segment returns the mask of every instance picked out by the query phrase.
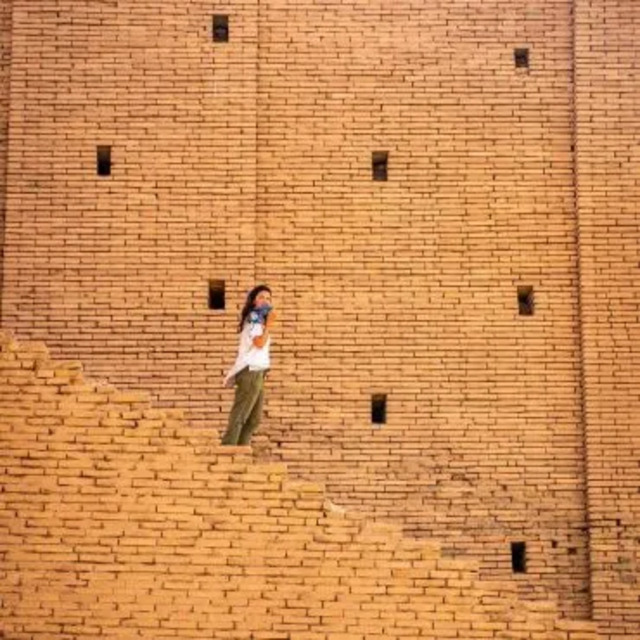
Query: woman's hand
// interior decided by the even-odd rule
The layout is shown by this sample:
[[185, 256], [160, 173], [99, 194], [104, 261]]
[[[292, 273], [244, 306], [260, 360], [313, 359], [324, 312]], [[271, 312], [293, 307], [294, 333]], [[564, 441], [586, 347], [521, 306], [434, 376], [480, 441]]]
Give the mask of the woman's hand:
[[267, 316], [265, 323], [266, 327], [269, 328], [271, 327], [273, 323], [277, 320], [277, 315], [276, 311], [272, 309]]
[[257, 337], [253, 338], [253, 345], [258, 348], [263, 348], [266, 344], [268, 340], [269, 336], [269, 331], [271, 327], [277, 318], [277, 314], [274, 310], [270, 310], [264, 322], [264, 331], [262, 335]]

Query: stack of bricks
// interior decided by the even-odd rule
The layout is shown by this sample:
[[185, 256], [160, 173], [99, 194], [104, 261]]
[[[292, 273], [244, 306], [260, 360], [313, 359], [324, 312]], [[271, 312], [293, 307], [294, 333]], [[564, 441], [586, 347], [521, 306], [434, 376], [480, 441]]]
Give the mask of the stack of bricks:
[[588, 488], [593, 604], [593, 617], [610, 638], [640, 637], [640, 396], [637, 391], [640, 385], [640, 287], [637, 274], [640, 266], [639, 183], [640, 151], [637, 144], [640, 134], [637, 47], [640, 25], [640, 4], [631, 1], [607, 2], [576, 0], [576, 77], [577, 179], [582, 319], [582, 348], [584, 363]]
[[553, 603], [520, 603], [513, 582], [480, 580], [473, 562], [442, 557], [437, 543], [404, 539], [398, 526], [374, 523], [329, 503], [320, 485], [290, 481], [283, 465], [252, 463], [249, 448], [222, 447], [186, 425], [179, 412], [152, 408], [147, 394], [122, 392], [110, 385], [85, 379], [80, 363], [51, 361], [43, 344], [17, 342], [0, 333], [0, 472], [0, 555], [3, 559], [0, 586], [0, 636], [8, 638], [212, 638], [282, 640], [363, 640], [373, 638], [447, 638], [521, 640], [595, 640], [599, 637], [592, 623], [559, 619]]

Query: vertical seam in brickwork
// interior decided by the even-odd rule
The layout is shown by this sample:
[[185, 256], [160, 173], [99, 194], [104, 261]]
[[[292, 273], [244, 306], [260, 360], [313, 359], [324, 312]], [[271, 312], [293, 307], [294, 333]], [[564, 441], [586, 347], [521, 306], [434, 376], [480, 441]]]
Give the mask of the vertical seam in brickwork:
[[4, 314], [3, 307], [5, 244], [5, 234], [8, 197], [8, 167], [10, 134], [11, 92], [11, 80], [13, 20], [13, 4], [12, 0], [7, 0], [8, 11], [6, 11], [8, 23], [7, 50], [8, 61], [7, 62], [7, 76], [2, 90], [6, 90], [6, 134], [4, 154], [5, 155], [2, 179], [3, 199], [3, 207], [0, 213], [0, 326], [2, 326]]
[[[255, 56], [255, 112], [254, 116], [255, 120], [254, 171], [254, 233], [253, 256], [253, 277], [254, 283], [257, 282], [258, 272], [257, 262], [258, 258], [259, 226], [261, 219], [259, 215], [259, 126], [260, 102], [260, 22], [261, 18], [260, 5], [260, 0], [256, 0], [256, 33]], [[259, 276], [262, 277], [261, 271]]]
[[576, 262], [576, 270], [577, 326], [579, 345], [579, 375], [580, 383], [579, 387], [580, 409], [579, 423], [581, 430], [583, 455], [584, 459], [585, 513], [587, 528], [587, 560], [589, 597], [588, 602], [590, 616], [593, 620], [593, 594], [591, 536], [591, 506], [589, 486], [589, 459], [587, 429], [585, 360], [585, 344], [583, 318], [582, 291], [582, 271], [580, 209], [579, 204], [579, 155], [578, 132], [577, 65], [577, 33], [578, 23], [577, 18], [578, 0], [572, 0], [571, 5], [572, 72], [571, 79], [572, 85], [571, 89], [572, 141], [573, 149], [572, 160], [573, 201], [575, 232]]

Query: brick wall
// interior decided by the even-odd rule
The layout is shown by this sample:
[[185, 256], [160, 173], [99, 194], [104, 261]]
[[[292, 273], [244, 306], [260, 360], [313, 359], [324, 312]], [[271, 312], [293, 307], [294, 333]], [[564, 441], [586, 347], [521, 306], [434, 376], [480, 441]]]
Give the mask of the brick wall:
[[[606, 310], [607, 282], [578, 276], [574, 173], [572, 1], [564, 0], [425, 3], [418, 12], [414, 3], [279, 1], [222, 5], [200, 2], [31, 2], [14, 0], [11, 120], [3, 324], [27, 338], [46, 339], [56, 357], [85, 360], [88, 373], [124, 387], [148, 391], [160, 407], [176, 406], [208, 434], [223, 429], [232, 394], [220, 390], [220, 378], [236, 355], [235, 317], [247, 289], [258, 279], [271, 283], [283, 317], [275, 339], [265, 421], [255, 444], [258, 458], [286, 462], [293, 475], [324, 483], [332, 500], [402, 524], [407, 534], [441, 539], [445, 555], [478, 557], [481, 576], [511, 580], [510, 542], [527, 542], [527, 573], [514, 577], [521, 597], [557, 598], [563, 615], [589, 617], [590, 603], [579, 301], [598, 301], [592, 321], [614, 336]], [[623, 123], [612, 106], [598, 110], [587, 87], [582, 90], [583, 130], [592, 111], [599, 119], [589, 130], [596, 157], [608, 157], [600, 132]], [[582, 2], [577, 52], [587, 51], [579, 67], [599, 87], [601, 62], [580, 44], [601, 36], [591, 22], [605, 17]], [[586, 330], [587, 412], [596, 411], [601, 377], [595, 363], [612, 346]], [[594, 255], [603, 229], [588, 226], [603, 209], [580, 215], [581, 262], [591, 259], [592, 274], [604, 274]], [[594, 530], [596, 549], [619, 533], [630, 547], [638, 519], [632, 509], [626, 520]], [[620, 552], [614, 582], [604, 583], [613, 565], [602, 564], [600, 602], [630, 576], [633, 554]], [[596, 164], [588, 188], [586, 167], [579, 166], [581, 210], [604, 187]], [[226, 280], [226, 311], [207, 309], [208, 280]], [[109, 178], [96, 177], [95, 145], [113, 146], [113, 173]], [[373, 393], [387, 394], [387, 422], [380, 429], [371, 425], [370, 400]], [[214, 13], [230, 15], [230, 42], [212, 43], [210, 23]], [[372, 181], [371, 153], [389, 151], [389, 180]], [[535, 315], [518, 315], [517, 287], [534, 286]], [[604, 388], [610, 409], [600, 413], [593, 438], [622, 410]], [[614, 231], [606, 248], [619, 261], [634, 249], [615, 241]], [[514, 48], [529, 48], [530, 68], [515, 68]], [[603, 444], [595, 455], [602, 475], [613, 455]], [[630, 417], [621, 423], [619, 443], [632, 442]], [[621, 56], [623, 44], [610, 34], [612, 52]], [[633, 483], [631, 458], [620, 481]], [[627, 602], [627, 621], [637, 614], [637, 602]], [[589, 494], [592, 519], [600, 498]], [[611, 475], [605, 487], [623, 486]], [[612, 87], [627, 76], [614, 73]]]
[[[25, 0], [14, 2], [11, 130], [5, 297], [2, 322], [29, 336], [47, 339], [58, 354], [87, 360], [94, 375], [108, 377], [131, 388], [151, 390], [166, 406], [179, 402], [189, 407], [196, 418], [206, 413], [210, 421], [221, 410], [220, 379], [235, 349], [235, 317], [208, 309], [209, 280], [226, 280], [228, 307], [236, 308], [254, 274], [254, 255], [257, 20], [255, 2], [233, 2], [232, 45], [212, 43], [212, 4], [208, 2], [127, 1], [123, 2], [45, 0], [37, 3]], [[112, 146], [112, 176], [97, 176], [96, 146]]]
[[638, 71], [634, 57], [640, 25], [640, 6], [631, 0], [605, 3], [580, 0], [576, 3], [576, 90], [579, 214], [581, 273], [581, 295], [588, 453], [589, 515], [592, 555], [593, 614], [607, 638], [637, 637], [640, 624], [640, 446], [638, 381], [640, 332], [638, 326], [640, 290], [637, 281], [640, 247], [638, 170], [640, 159], [637, 142], [640, 131], [638, 116]]
[[512, 582], [480, 580], [473, 562], [441, 557], [437, 543], [402, 538], [399, 526], [372, 523], [327, 501], [319, 485], [291, 482], [282, 464], [252, 464], [248, 448], [221, 448], [211, 434], [201, 435], [185, 424], [179, 412], [152, 408], [145, 394], [120, 391], [109, 384], [85, 379], [80, 363], [51, 361], [42, 343], [19, 344], [0, 334], [0, 556], [2, 560], [0, 587], [0, 636], [7, 638], [200, 638], [320, 640], [361, 640], [372, 638], [438, 638], [549, 640], [597, 640], [593, 623], [558, 619], [553, 603], [519, 603]]
[[[46, 339], [58, 356], [86, 360], [89, 373], [129, 388], [151, 390], [162, 406], [184, 406], [194, 423], [221, 429], [231, 397], [220, 390], [220, 376], [234, 357], [236, 313], [245, 291], [258, 278], [270, 281], [283, 312], [264, 428], [256, 443], [263, 456], [288, 461], [294, 473], [325, 483], [335, 500], [403, 523], [409, 534], [442, 538], [446, 553], [478, 556], [486, 576], [511, 578], [510, 542], [528, 544], [528, 573], [518, 580], [522, 595], [543, 599], [558, 594], [565, 615], [589, 615], [583, 455], [581, 440], [571, 139], [571, 26], [569, 2], [433, 4], [418, 13], [410, 2], [386, 5], [362, 0], [328, 5], [311, 2], [222, 5], [159, 2], [75, 3], [50, 0], [40, 3], [15, 2], [5, 300], [2, 322], [26, 337]], [[229, 291], [225, 313], [207, 309], [207, 280], [226, 279]], [[370, 394], [388, 393], [388, 422], [381, 430], [371, 428]], [[519, 317], [516, 292], [518, 285], [535, 286], [536, 315]], [[95, 176], [95, 145], [113, 145], [113, 175]], [[230, 13], [230, 42], [212, 43], [211, 18], [216, 13]], [[371, 152], [390, 152], [389, 181], [371, 180]], [[531, 69], [515, 69], [515, 47], [531, 48]]]
[[0, 7], [0, 309], [2, 304], [2, 254], [4, 246], [4, 232], [6, 185], [6, 163], [8, 136], [10, 54], [11, 50], [11, 2], [7, 0], [0, 0]]
[[[559, 592], [565, 612], [588, 616], [588, 580], [581, 409], [572, 141], [571, 2], [459, 2], [390, 4], [369, 1], [269, 3], [261, 19], [258, 140], [258, 246], [258, 277], [273, 282], [283, 313], [268, 401], [268, 422], [257, 442], [297, 473], [326, 483], [330, 494], [346, 504], [403, 522], [408, 533], [442, 539], [448, 552], [478, 556], [488, 575], [511, 575], [510, 542], [527, 541], [530, 565], [519, 586], [529, 597]], [[387, 394], [387, 423], [380, 429], [371, 427], [371, 394]], [[535, 315], [518, 315], [517, 287], [534, 286]], [[371, 153], [389, 152], [388, 181], [372, 181]], [[530, 69], [514, 67], [514, 48], [530, 48]]]

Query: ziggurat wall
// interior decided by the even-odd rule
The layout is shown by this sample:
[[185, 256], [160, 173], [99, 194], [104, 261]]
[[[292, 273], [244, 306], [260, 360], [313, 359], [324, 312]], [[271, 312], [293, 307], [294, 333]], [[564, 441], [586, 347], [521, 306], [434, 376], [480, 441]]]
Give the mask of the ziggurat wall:
[[6, 638], [258, 638], [280, 639], [449, 638], [512, 638], [538, 640], [590, 640], [598, 637], [592, 622], [559, 620], [553, 603], [521, 603], [511, 581], [479, 581], [477, 567], [470, 561], [441, 557], [437, 543], [404, 539], [399, 526], [373, 523], [330, 504], [319, 485], [289, 481], [284, 465], [253, 463], [248, 447], [221, 447], [206, 436], [195, 436], [176, 411], [152, 409], [145, 394], [121, 392], [104, 383], [85, 380], [79, 363], [51, 362], [42, 343], [19, 344], [3, 335], [0, 363], [3, 488], [0, 505], [3, 568], [1, 629]]
[[[537, 0], [518, 6], [504, 0], [431, 2], [238, 2], [222, 5], [207, 2], [4, 0], [0, 4], [0, 201], [3, 225], [2, 326], [22, 340], [45, 341], [56, 359], [82, 361], [89, 376], [149, 397], [158, 411], [184, 412], [179, 438], [162, 419], [151, 429], [123, 429], [122, 449], [109, 469], [138, 488], [124, 455], [137, 436], [169, 438], [166, 452], [151, 447], [140, 467], [186, 452], [203, 473], [220, 473], [220, 507], [243, 532], [250, 523], [232, 511], [237, 494], [223, 479], [229, 464], [259, 475], [271, 465], [315, 486], [316, 504], [324, 485], [327, 498], [348, 511], [342, 520], [356, 538], [362, 527], [391, 527], [398, 545], [426, 549], [437, 539], [442, 567], [452, 561], [473, 585], [473, 620], [425, 617], [425, 637], [486, 637], [523, 633], [565, 633], [557, 619], [593, 620], [602, 638], [634, 638], [640, 627], [640, 434], [638, 426], [638, 294], [637, 78], [632, 56], [640, 9], [632, 0]], [[232, 400], [219, 381], [235, 355], [237, 311], [249, 286], [261, 280], [271, 284], [283, 316], [274, 347], [265, 418], [250, 463], [247, 452], [228, 454], [214, 446]], [[122, 617], [100, 624], [96, 614], [66, 623], [64, 604], [21, 609], [22, 575], [44, 588], [19, 550], [41, 543], [24, 528], [6, 531], [6, 560], [13, 574], [7, 634], [68, 634], [107, 634], [163, 634], [161, 561], [151, 587], [130, 587], [148, 595], [147, 623], [122, 630]], [[22, 520], [14, 469], [34, 467], [56, 487], [52, 500], [68, 500], [55, 456], [29, 457], [49, 419], [41, 412], [13, 415], [10, 408], [2, 428], [10, 443], [5, 476], [10, 528]], [[268, 608], [264, 627], [247, 628], [238, 609], [218, 637], [288, 637], [324, 637], [419, 634], [393, 625], [404, 609], [393, 604], [384, 631], [360, 628], [357, 615], [339, 631], [308, 615], [294, 630]], [[91, 461], [109, 453], [105, 425], [64, 402], [56, 419], [86, 430]], [[512, 625], [515, 601], [544, 609], [551, 600], [557, 608], [541, 614], [547, 622]], [[213, 586], [207, 582], [198, 628], [166, 630], [166, 634], [211, 633]], [[86, 604], [103, 592], [85, 575], [84, 582], [55, 586]], [[168, 482], [168, 493], [153, 498], [194, 512], [193, 496]], [[226, 309], [210, 310], [207, 304], [209, 280], [225, 281]], [[510, 544], [518, 540], [527, 544], [526, 574], [512, 574]], [[371, 424], [371, 395], [387, 394], [387, 419], [380, 429]], [[211, 23], [213, 14], [229, 15], [229, 43], [212, 42]], [[388, 181], [372, 181], [371, 153], [389, 153]], [[112, 146], [111, 176], [95, 176], [97, 145]], [[121, 523], [131, 516], [127, 494], [107, 478]], [[534, 287], [534, 315], [518, 315], [517, 288]], [[480, 595], [486, 586], [501, 608], [494, 621]], [[45, 506], [51, 532], [71, 526]], [[515, 48], [529, 49], [529, 68], [514, 67]], [[9, 408], [23, 379], [5, 379]], [[48, 606], [54, 627], [32, 630]], [[258, 544], [280, 549], [272, 531]], [[314, 508], [313, 522], [334, 517]], [[66, 545], [59, 533], [47, 533], [54, 545]], [[67, 569], [85, 561], [72, 551]], [[595, 634], [587, 622], [572, 633]], [[187, 581], [209, 570], [196, 565]], [[146, 586], [144, 571], [127, 570]], [[480, 619], [503, 626], [481, 630]], [[117, 540], [138, 535], [128, 528]]]

